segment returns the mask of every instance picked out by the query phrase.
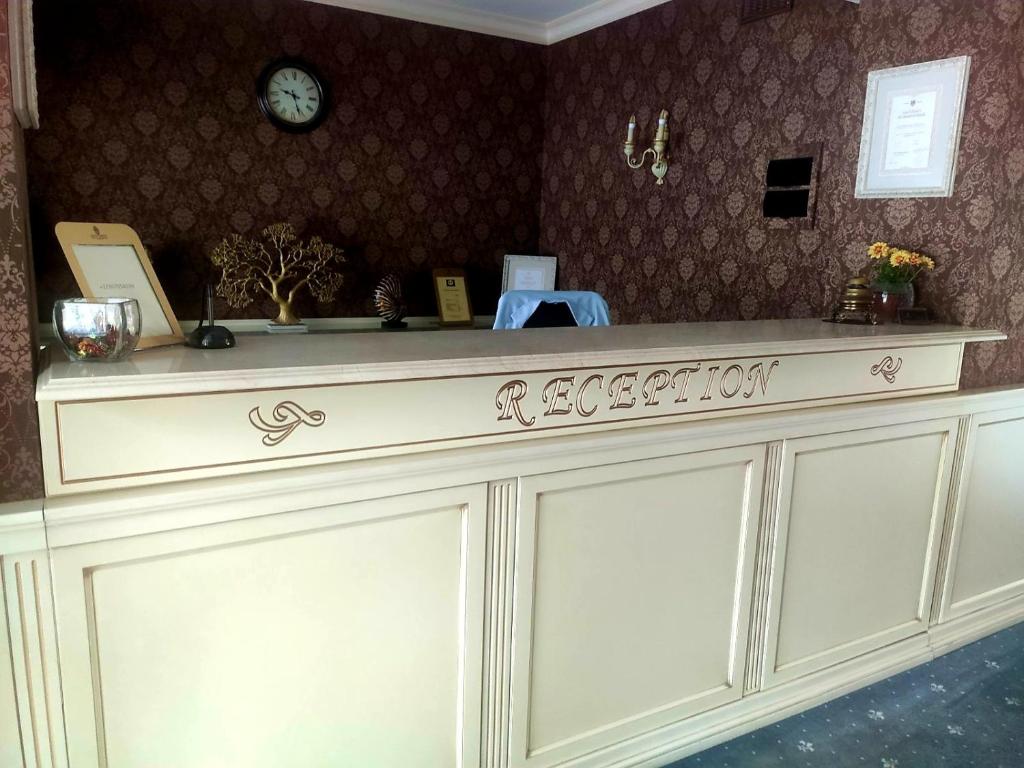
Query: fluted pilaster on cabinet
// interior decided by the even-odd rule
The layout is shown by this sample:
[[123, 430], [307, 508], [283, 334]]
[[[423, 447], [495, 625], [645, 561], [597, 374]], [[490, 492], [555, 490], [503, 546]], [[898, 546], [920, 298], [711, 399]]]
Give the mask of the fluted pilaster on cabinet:
[[507, 768], [509, 761], [509, 741], [508, 724], [510, 719], [511, 691], [512, 615], [513, 599], [517, 497], [517, 481], [512, 479], [489, 483], [489, 498], [485, 595], [485, 669], [483, 689], [482, 757], [481, 764], [484, 768]]
[[49, 566], [41, 508], [6, 511], [0, 508], [0, 566], [6, 622], [23, 763], [36, 768], [64, 768], [68, 765], [64, 734], [60, 680]]
[[781, 441], [768, 443], [766, 450], [766, 464], [760, 514], [754, 577], [753, 600], [750, 617], [750, 630], [744, 689], [744, 694], [754, 693], [762, 688], [767, 646], [767, 628], [770, 605], [770, 590], [774, 560], [773, 556], [778, 517], [778, 496], [783, 452]]
[[955, 445], [949, 493], [946, 508], [937, 566], [936, 585], [932, 596], [930, 624], [935, 626], [942, 618], [942, 611], [947, 592], [952, 586], [954, 565], [951, 561], [953, 542], [959, 522], [958, 518], [961, 505], [961, 494], [965, 471], [965, 463], [972, 432], [973, 415], [960, 417], [957, 438]]

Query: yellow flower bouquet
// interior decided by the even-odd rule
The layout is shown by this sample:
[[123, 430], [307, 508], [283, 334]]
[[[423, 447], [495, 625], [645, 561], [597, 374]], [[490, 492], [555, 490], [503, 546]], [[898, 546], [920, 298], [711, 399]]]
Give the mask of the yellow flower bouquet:
[[935, 269], [935, 262], [929, 257], [906, 249], [894, 247], [884, 242], [876, 242], [867, 249], [875, 272], [875, 278], [872, 286], [874, 293], [874, 310], [879, 320], [892, 322], [898, 318], [900, 310], [913, 308], [915, 301], [915, 291], [913, 281], [922, 271]]
[[905, 249], [895, 247], [883, 242], [877, 242], [868, 247], [868, 255], [872, 259], [876, 272], [876, 283], [894, 285], [910, 283], [923, 271], [934, 269], [935, 263], [930, 257]]

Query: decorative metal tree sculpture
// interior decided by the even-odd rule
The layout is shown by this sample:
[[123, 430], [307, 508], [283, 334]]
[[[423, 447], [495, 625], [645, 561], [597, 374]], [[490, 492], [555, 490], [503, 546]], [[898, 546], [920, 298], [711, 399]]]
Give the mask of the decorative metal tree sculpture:
[[216, 291], [234, 307], [243, 307], [253, 302], [257, 292], [262, 291], [278, 305], [279, 313], [274, 323], [280, 325], [296, 325], [301, 322], [291, 305], [297, 293], [305, 286], [319, 302], [332, 301], [343, 282], [343, 276], [330, 269], [333, 265], [346, 262], [341, 249], [314, 236], [308, 243], [298, 240], [291, 224], [281, 223], [266, 227], [261, 233], [265, 242], [233, 234], [224, 239], [211, 254], [211, 262], [224, 270]]

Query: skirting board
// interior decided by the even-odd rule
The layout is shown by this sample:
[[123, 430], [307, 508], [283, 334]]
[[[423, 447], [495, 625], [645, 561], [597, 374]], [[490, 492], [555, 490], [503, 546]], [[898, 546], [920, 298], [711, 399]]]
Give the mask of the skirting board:
[[969, 614], [929, 628], [929, 640], [935, 657], [944, 655], [963, 646], [990, 635], [1024, 620], [1024, 595], [1020, 595]]
[[837, 698], [927, 662], [977, 640], [1024, 620], [1024, 595], [998, 605], [933, 627], [926, 634], [912, 637], [883, 649], [767, 691], [753, 694], [735, 703], [560, 765], [565, 768], [659, 768]]

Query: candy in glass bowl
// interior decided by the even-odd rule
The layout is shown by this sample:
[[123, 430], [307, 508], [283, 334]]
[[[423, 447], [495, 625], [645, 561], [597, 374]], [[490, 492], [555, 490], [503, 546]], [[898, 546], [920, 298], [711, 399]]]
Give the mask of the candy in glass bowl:
[[62, 299], [54, 304], [53, 321], [55, 331], [71, 361], [116, 361], [125, 359], [134, 351], [141, 334], [141, 321], [139, 305], [135, 299], [113, 298]]

